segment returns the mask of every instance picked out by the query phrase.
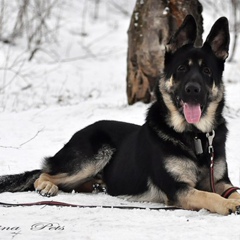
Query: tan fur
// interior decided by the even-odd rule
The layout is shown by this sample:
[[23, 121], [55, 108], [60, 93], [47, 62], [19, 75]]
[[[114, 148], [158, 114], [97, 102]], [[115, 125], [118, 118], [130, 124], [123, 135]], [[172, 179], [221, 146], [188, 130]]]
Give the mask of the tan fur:
[[213, 127], [215, 123], [215, 117], [216, 111], [220, 101], [222, 100], [224, 92], [224, 87], [222, 84], [221, 89], [217, 89], [219, 88], [213, 86], [212, 92], [214, 100], [213, 98], [213, 100], [209, 105], [208, 107], [205, 115], [201, 117], [200, 121], [194, 125], [203, 132], [208, 132], [212, 131]]
[[170, 93], [172, 86], [173, 88], [173, 83], [174, 85], [173, 80], [173, 76], [171, 76], [169, 80], [166, 81], [165, 86], [168, 92], [169, 91]]
[[[60, 185], [73, 188], [76, 187], [85, 181], [88, 180], [89, 177], [93, 175], [93, 169], [89, 168], [85, 168], [84, 170], [77, 173], [78, 174], [71, 175], [69, 176], [65, 173], [54, 175], [50, 175], [45, 173], [41, 174], [39, 178], [35, 181], [34, 186], [37, 191], [41, 191], [41, 194], [45, 194], [56, 195], [58, 191], [58, 185]], [[95, 166], [90, 166], [93, 167]]]
[[159, 189], [156, 185], [155, 186], [149, 178], [148, 183], [148, 189], [145, 193], [138, 195], [133, 196], [131, 195], [125, 195], [119, 196], [117, 197], [125, 199], [129, 201], [147, 202], [152, 202], [168, 204], [168, 200], [167, 196], [163, 191], [159, 190]]
[[114, 151], [114, 150], [110, 148], [107, 146], [103, 146], [93, 158], [93, 162], [91, 162], [82, 166], [81, 170], [75, 173], [71, 174], [63, 173], [55, 175], [50, 175], [46, 173], [42, 173], [39, 178], [35, 181], [34, 186], [37, 192], [38, 191], [39, 191], [41, 195], [56, 195], [58, 191], [58, 186], [60, 185], [67, 189], [70, 189], [79, 188], [79, 186], [100, 172], [106, 165], [109, 161]]
[[212, 93], [213, 97], [217, 97], [217, 96], [219, 92], [219, 90], [215, 83], [215, 80], [213, 83], [212, 89]]
[[214, 170], [214, 174], [215, 182], [216, 182], [221, 179], [222, 179], [224, 175], [227, 168], [227, 164], [225, 159], [221, 158], [223, 159], [215, 159]]
[[199, 66], [201, 66], [203, 61], [204, 60], [200, 59], [198, 61]]
[[[168, 92], [169, 92], [169, 87], [165, 85], [164, 81], [160, 81], [160, 85], [159, 87], [161, 94], [162, 92], [163, 99], [166, 105], [169, 109], [170, 114], [169, 119], [165, 119], [167, 120], [169, 125], [174, 128], [177, 132], [182, 132], [186, 129], [187, 125], [187, 123], [184, 118], [179, 112], [172, 101], [172, 100]], [[169, 80], [166, 82], [171, 81], [173, 80]]]
[[82, 169], [82, 170], [73, 175], [69, 175], [65, 173], [54, 175], [50, 175], [45, 173], [41, 174], [39, 178], [35, 181], [34, 186], [36, 190], [41, 192], [42, 195], [48, 194], [52, 195], [56, 195], [58, 191], [58, 187], [56, 187], [60, 185], [62, 186], [73, 189], [77, 187], [86, 181], [91, 177], [97, 174], [102, 168], [99, 163], [95, 164], [96, 165], [90, 164]]
[[58, 190], [57, 184], [61, 178], [59, 175], [55, 176], [52, 176], [45, 173], [42, 173], [39, 178], [34, 182], [34, 186], [36, 190], [36, 191], [40, 191], [42, 195], [49, 194], [53, 196], [57, 194]]
[[[177, 132], [182, 132], [188, 129], [190, 126], [186, 121], [184, 117], [179, 113], [179, 111], [174, 104], [169, 94], [170, 91], [172, 91], [174, 80], [172, 76], [169, 80], [165, 81], [160, 81], [159, 87], [161, 94], [162, 92], [163, 99], [170, 112], [169, 120], [168, 118], [167, 120], [170, 126], [174, 128]], [[212, 96], [213, 100], [209, 105], [209, 106], [205, 115], [201, 117], [200, 121], [198, 123], [194, 124], [200, 131], [205, 132], [210, 132], [214, 128], [215, 122], [215, 114], [219, 103], [222, 99], [224, 94], [224, 87], [222, 84], [219, 89], [216, 87], [214, 82], [212, 89]]]
[[170, 158], [167, 158], [165, 161], [165, 167], [168, 173], [175, 179], [179, 182], [183, 182], [188, 184], [188, 185], [192, 187], [196, 186], [197, 178], [197, 168], [196, 164], [192, 161], [187, 159], [183, 159], [174, 157]]
[[[228, 214], [236, 211], [238, 206], [240, 205], [240, 197], [236, 199], [230, 198], [232, 199], [226, 199], [215, 193], [211, 193], [197, 190], [193, 189], [187, 192], [183, 192], [179, 197], [179, 206], [185, 209], [190, 210], [195, 210], [206, 209], [210, 211], [210, 212], [217, 213], [224, 215], [228, 215]], [[234, 193], [234, 195], [239, 196], [240, 196], [238, 193]]]
[[240, 194], [237, 192], [233, 192], [229, 197], [228, 199], [239, 199], [240, 201]]
[[191, 59], [188, 60], [188, 65], [191, 66], [193, 65], [193, 60]]

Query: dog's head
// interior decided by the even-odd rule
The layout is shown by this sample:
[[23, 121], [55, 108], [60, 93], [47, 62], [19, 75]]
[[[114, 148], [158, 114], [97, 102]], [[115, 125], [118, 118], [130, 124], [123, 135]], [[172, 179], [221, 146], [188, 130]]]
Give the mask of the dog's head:
[[194, 43], [197, 35], [197, 27], [194, 18], [188, 15], [178, 30], [172, 38], [166, 47], [165, 62], [164, 77], [160, 80], [159, 89], [164, 102], [169, 111], [167, 118], [168, 124], [173, 127], [176, 131], [181, 132], [189, 129], [193, 126], [203, 132], [208, 132], [212, 130], [216, 123], [216, 118], [222, 111], [224, 99], [224, 89], [222, 79], [222, 75], [224, 68], [224, 64], [225, 60], [228, 56], [229, 40], [229, 35], [228, 20], [224, 17], [217, 20], [213, 26], [206, 40], [201, 48], [194, 47]]

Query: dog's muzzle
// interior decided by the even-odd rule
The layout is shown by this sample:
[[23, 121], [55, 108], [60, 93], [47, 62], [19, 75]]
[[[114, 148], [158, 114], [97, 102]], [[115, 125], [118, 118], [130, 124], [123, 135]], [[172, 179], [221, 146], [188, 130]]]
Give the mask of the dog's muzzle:
[[198, 123], [200, 120], [202, 114], [201, 105], [199, 100], [201, 92], [201, 87], [199, 83], [195, 82], [189, 82], [185, 85], [184, 92], [184, 98], [187, 100], [182, 100], [182, 104], [184, 116], [187, 122], [191, 124]]

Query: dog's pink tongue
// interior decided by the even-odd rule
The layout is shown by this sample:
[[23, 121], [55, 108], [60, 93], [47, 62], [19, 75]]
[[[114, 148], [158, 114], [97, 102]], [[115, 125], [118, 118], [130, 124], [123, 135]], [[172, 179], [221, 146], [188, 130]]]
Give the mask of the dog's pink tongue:
[[199, 122], [199, 121], [201, 117], [201, 109], [200, 104], [192, 105], [193, 104], [184, 103], [183, 108], [185, 118], [188, 123], [193, 124]]

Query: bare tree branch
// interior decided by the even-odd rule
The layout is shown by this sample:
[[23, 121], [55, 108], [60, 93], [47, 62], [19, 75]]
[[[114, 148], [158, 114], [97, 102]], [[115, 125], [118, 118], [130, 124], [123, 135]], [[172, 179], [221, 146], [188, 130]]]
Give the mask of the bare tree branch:
[[19, 149], [23, 146], [35, 139], [39, 134], [39, 133], [43, 131], [43, 129], [39, 130], [38, 130], [36, 134], [32, 137], [19, 145], [20, 146], [6, 146], [0, 145], [0, 148], [8, 148], [15, 149]]

